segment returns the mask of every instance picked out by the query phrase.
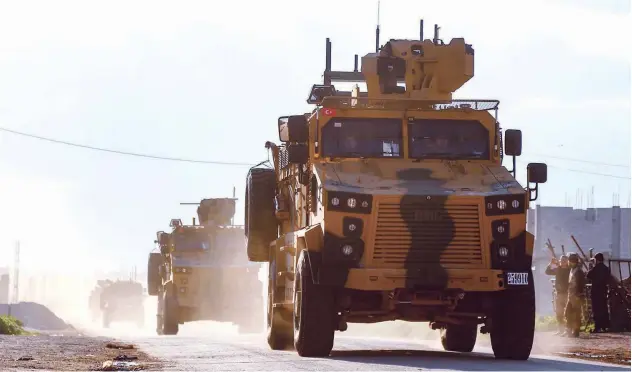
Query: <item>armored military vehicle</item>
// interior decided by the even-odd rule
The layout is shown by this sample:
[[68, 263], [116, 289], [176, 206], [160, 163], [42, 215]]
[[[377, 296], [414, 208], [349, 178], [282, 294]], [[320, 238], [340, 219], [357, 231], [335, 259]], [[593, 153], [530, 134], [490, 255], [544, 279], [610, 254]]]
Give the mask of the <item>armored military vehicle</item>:
[[135, 322], [139, 328], [144, 326], [144, 301], [145, 295], [143, 286], [139, 283], [131, 280], [99, 280], [96, 287], [92, 291], [89, 302], [92, 320], [97, 321], [100, 317], [104, 328], [108, 328], [112, 322]]
[[[475, 345], [479, 323], [483, 333], [489, 333], [496, 358], [526, 360], [531, 352], [535, 321], [535, 300], [532, 267], [533, 236], [526, 231], [526, 213], [530, 202], [537, 198], [538, 184], [546, 182], [548, 169], [544, 163], [529, 163], [525, 188], [516, 179], [515, 157], [522, 154], [522, 135], [520, 130], [502, 130], [497, 118], [498, 100], [453, 100], [451, 94], [474, 76], [474, 48], [461, 37], [446, 43], [439, 39], [437, 26], [433, 40], [423, 38], [423, 25], [420, 40], [391, 40], [362, 58], [361, 72], [356, 54], [354, 71], [331, 71], [331, 41], [326, 39], [326, 65], [323, 84], [313, 86], [306, 102], [317, 106], [311, 113], [279, 117], [278, 126], [281, 145], [265, 142], [272, 155], [272, 163], [251, 168], [246, 179], [246, 219], [247, 253], [252, 262], [269, 262], [267, 339], [272, 350], [293, 346], [300, 356], [326, 356], [332, 351], [335, 331], [345, 331], [348, 323], [373, 323], [394, 320], [429, 322], [432, 328], [440, 330], [444, 349], [469, 353]], [[335, 81], [366, 83], [367, 90], [338, 91], [331, 83]], [[503, 159], [511, 155], [512, 169], [503, 166]]]
[[231, 322], [238, 325], [240, 332], [258, 332], [263, 330], [264, 319], [263, 308], [263, 284], [258, 277], [261, 265], [250, 263], [243, 251], [245, 244], [243, 226], [234, 225], [232, 221], [235, 211], [236, 198], [214, 198], [201, 200], [197, 212], [200, 224], [193, 219], [193, 225], [185, 225], [178, 219], [171, 220], [172, 231], [168, 233], [163, 231], [158, 232], [156, 241], [161, 252], [150, 252], [148, 267], [148, 277], [149, 295], [158, 296], [157, 325], [157, 333], [161, 335], [173, 335], [178, 333], [180, 323], [208, 320], [223, 322]]

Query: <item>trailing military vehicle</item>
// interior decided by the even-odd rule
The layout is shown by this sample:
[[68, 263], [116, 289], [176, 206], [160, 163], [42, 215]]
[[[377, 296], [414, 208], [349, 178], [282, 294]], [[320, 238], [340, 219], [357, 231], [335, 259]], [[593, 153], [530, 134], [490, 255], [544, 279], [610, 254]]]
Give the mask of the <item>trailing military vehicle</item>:
[[144, 326], [144, 303], [145, 293], [142, 284], [131, 280], [99, 280], [96, 287], [92, 290], [89, 301], [91, 317], [94, 322], [100, 319], [104, 328], [109, 328], [112, 322], [135, 322], [139, 328]]
[[[474, 76], [474, 47], [458, 37], [445, 44], [436, 33], [433, 40], [423, 38], [423, 20], [420, 40], [392, 40], [363, 57], [360, 72], [356, 54], [354, 71], [331, 71], [331, 41], [326, 39], [326, 65], [323, 84], [313, 86], [306, 102], [317, 106], [311, 113], [279, 117], [278, 126], [281, 145], [265, 142], [272, 155], [272, 164], [251, 168], [246, 179], [245, 228], [248, 258], [254, 262], [269, 262], [267, 339], [272, 350], [294, 347], [300, 356], [327, 356], [333, 348], [335, 331], [345, 331], [348, 323], [372, 323], [395, 320], [430, 322], [431, 328], [440, 330], [444, 349], [470, 353], [475, 345], [479, 324], [483, 333], [490, 333], [495, 358], [524, 360], [529, 358], [533, 343], [535, 320], [535, 299], [532, 266], [533, 235], [526, 231], [526, 213], [530, 202], [537, 198], [538, 185], [547, 181], [547, 164], [529, 163], [526, 188], [516, 180], [515, 157], [522, 153], [522, 135], [520, 130], [502, 130], [497, 119], [498, 100], [453, 100], [451, 94]], [[335, 81], [366, 83], [367, 90], [338, 91], [331, 83]], [[503, 159], [511, 155], [512, 170], [503, 167]]]
[[232, 221], [235, 211], [236, 198], [213, 198], [203, 200], [199, 203], [197, 214], [200, 224], [196, 224], [195, 217], [192, 225], [184, 225], [180, 219], [172, 219], [170, 225], [173, 230], [169, 233], [159, 230], [156, 242], [160, 251], [150, 253], [148, 264], [148, 291], [150, 295], [158, 297], [157, 322], [157, 333], [161, 335], [174, 335], [178, 333], [180, 324], [197, 321], [206, 321], [231, 322], [238, 325], [240, 333], [261, 332], [264, 328], [263, 284], [258, 277], [261, 265], [250, 263], [244, 253], [245, 242], [243, 226], [234, 225]]

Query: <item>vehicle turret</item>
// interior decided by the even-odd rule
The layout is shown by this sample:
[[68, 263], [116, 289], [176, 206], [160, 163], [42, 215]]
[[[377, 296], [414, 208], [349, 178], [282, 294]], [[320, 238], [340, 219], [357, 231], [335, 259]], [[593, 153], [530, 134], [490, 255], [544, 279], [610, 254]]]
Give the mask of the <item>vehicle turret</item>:
[[366, 82], [367, 92], [360, 92], [357, 96], [375, 99], [407, 99], [451, 102], [453, 93], [474, 76], [474, 50], [471, 44], [467, 44], [463, 38], [454, 38], [446, 45], [438, 36], [438, 28], [435, 24], [435, 35], [433, 39], [423, 39], [423, 21], [421, 21], [420, 40], [411, 40], [391, 39], [374, 53], [369, 53], [362, 57], [361, 71], [358, 71], [358, 58], [356, 54], [354, 71], [331, 71], [331, 43], [328, 37], [326, 41], [326, 65], [323, 85], [314, 85], [307, 102], [313, 104], [318, 104], [327, 96], [356, 96], [349, 91], [336, 91], [333, 82]]

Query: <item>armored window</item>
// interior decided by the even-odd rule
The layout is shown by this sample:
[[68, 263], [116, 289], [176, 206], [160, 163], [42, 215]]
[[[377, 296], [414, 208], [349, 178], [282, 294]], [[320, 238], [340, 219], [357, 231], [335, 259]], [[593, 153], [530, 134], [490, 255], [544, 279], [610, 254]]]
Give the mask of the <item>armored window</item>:
[[323, 155], [329, 157], [338, 157], [355, 158], [370, 157], [374, 158], [381, 157], [401, 157], [402, 127], [401, 119], [361, 118], [333, 118], [322, 128]]
[[446, 159], [489, 159], [490, 155], [489, 142], [489, 131], [479, 122], [475, 120], [431, 119], [418, 119], [409, 122], [409, 152], [411, 158]]

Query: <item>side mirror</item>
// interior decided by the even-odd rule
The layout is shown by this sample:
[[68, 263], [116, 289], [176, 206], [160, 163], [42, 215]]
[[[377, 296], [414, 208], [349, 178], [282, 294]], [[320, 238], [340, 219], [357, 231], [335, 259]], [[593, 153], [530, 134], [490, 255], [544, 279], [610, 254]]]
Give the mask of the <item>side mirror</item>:
[[527, 167], [527, 176], [528, 182], [536, 183], [540, 184], [541, 183], [547, 183], [547, 165], [544, 163], [529, 163]]
[[293, 164], [304, 164], [308, 162], [309, 156], [309, 148], [307, 144], [290, 144], [286, 146], [288, 154], [288, 163]]
[[[529, 163], [527, 167], [527, 183], [535, 183], [535, 185], [532, 189], [529, 185], [528, 187], [529, 195], [529, 200], [532, 201], [536, 200], [538, 196], [538, 184], [542, 183], [546, 183], [547, 179], [547, 165], [543, 163]], [[535, 195], [532, 193], [535, 192]]]
[[522, 135], [521, 130], [508, 129], [505, 131], [504, 144], [505, 150], [505, 154], [511, 156], [520, 156], [522, 151]]
[[304, 143], [308, 142], [309, 136], [307, 118], [303, 115], [294, 115], [292, 116], [285, 116], [278, 119], [279, 140], [283, 142], [293, 142]]

